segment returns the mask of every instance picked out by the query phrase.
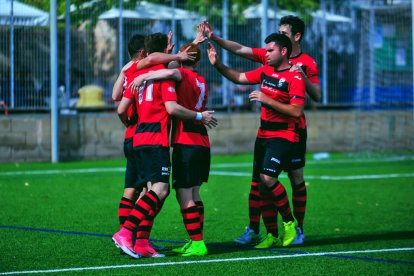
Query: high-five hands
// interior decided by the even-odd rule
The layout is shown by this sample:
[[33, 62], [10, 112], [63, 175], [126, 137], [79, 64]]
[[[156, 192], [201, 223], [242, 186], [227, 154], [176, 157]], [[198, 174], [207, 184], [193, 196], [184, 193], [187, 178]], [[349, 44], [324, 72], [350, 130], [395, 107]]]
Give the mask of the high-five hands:
[[218, 56], [215, 48], [212, 43], [209, 42], [208, 44], [207, 51], [209, 60], [212, 65], [214, 65], [219, 61], [219, 57]]

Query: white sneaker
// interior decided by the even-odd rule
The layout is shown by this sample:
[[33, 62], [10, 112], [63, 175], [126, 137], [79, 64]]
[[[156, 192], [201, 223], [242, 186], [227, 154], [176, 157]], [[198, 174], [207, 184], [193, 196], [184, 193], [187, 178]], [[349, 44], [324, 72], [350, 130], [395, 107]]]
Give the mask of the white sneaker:
[[292, 245], [296, 245], [303, 244], [305, 240], [305, 237], [303, 233], [301, 228], [300, 227], [296, 227], [296, 237], [294, 241], [293, 240]]
[[252, 244], [256, 244], [260, 242], [261, 240], [261, 234], [256, 234], [253, 230], [248, 227], [246, 227], [246, 231], [239, 237], [235, 239], [234, 238], [234, 242], [244, 245]]

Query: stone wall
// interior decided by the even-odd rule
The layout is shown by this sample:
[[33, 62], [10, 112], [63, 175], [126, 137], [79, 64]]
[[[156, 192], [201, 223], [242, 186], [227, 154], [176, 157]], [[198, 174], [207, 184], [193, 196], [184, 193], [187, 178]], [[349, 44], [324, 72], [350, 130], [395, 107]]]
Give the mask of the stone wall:
[[[308, 131], [308, 152], [325, 151], [367, 151], [371, 150], [392, 151], [399, 151], [414, 150], [414, 123], [412, 111], [307, 111]], [[64, 161], [90, 159], [119, 158], [123, 157], [122, 145], [124, 128], [118, 119], [116, 113], [92, 113], [86, 112], [75, 115], [60, 115], [59, 130], [59, 160]], [[45, 161], [51, 161], [50, 114], [13, 114], [8, 116], [0, 116], [0, 162]], [[256, 113], [244, 113], [236, 114], [216, 113], [219, 123], [218, 127], [209, 131], [213, 154], [247, 153], [252, 152], [260, 114]]]

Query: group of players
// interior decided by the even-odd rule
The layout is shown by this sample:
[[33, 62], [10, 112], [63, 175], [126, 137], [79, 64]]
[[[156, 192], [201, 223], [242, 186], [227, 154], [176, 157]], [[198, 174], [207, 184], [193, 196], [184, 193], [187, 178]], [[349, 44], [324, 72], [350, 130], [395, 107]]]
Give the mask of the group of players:
[[[204, 206], [199, 192], [200, 186], [208, 180], [210, 165], [210, 144], [206, 127], [214, 127], [218, 124], [211, 111], [206, 111], [208, 91], [205, 79], [196, 72], [201, 55], [198, 45], [209, 39], [230, 52], [262, 64], [260, 68], [247, 72], [239, 72], [226, 66], [221, 62], [213, 45], [209, 42], [207, 51], [209, 60], [219, 73], [235, 83], [244, 84], [260, 84], [260, 89], [249, 93], [249, 100], [261, 102], [261, 119], [254, 148], [253, 172], [249, 200], [249, 225], [241, 236], [235, 239], [236, 243], [263, 248], [285, 246], [304, 243], [303, 223], [306, 209], [307, 195], [303, 172], [306, 149], [306, 121], [303, 112], [306, 91], [313, 100], [318, 101], [321, 97], [317, 66], [311, 57], [301, 52], [300, 45], [305, 29], [304, 22], [297, 16], [286, 16], [280, 20], [279, 33], [274, 33], [265, 38], [266, 48], [252, 48], [218, 37], [209, 23], [205, 21], [198, 25], [196, 39], [191, 43], [184, 45], [176, 55], [168, 54], [172, 49], [171, 36], [158, 33], [145, 36], [137, 35], [131, 38], [128, 47], [131, 60], [122, 70], [114, 86], [113, 99], [120, 102], [118, 108], [119, 117], [126, 127], [124, 148], [127, 164], [124, 193], [119, 206], [120, 229], [112, 238], [116, 246], [133, 258], [148, 257], [164, 257], [149, 240], [154, 219], [160, 211], [169, 192], [169, 181], [171, 165], [169, 151], [171, 126], [172, 164], [172, 181], [181, 210], [184, 224], [190, 239], [186, 244], [172, 251], [183, 256], [202, 256], [207, 254], [207, 248], [203, 240], [204, 216]], [[293, 213], [285, 188], [277, 178], [283, 170], [287, 172], [292, 186]], [[261, 216], [268, 234], [262, 237], [259, 231]], [[282, 216], [283, 230], [280, 236], [278, 230], [278, 213]]]

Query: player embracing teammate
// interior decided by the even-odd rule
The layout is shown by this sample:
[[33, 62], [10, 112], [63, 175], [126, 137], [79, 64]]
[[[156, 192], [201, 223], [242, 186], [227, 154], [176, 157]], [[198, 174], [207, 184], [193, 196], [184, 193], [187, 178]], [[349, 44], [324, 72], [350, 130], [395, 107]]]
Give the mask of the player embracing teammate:
[[[164, 201], [169, 193], [169, 181], [171, 165], [169, 151], [169, 132], [171, 125], [171, 115], [182, 120], [175, 125], [183, 134], [192, 135], [198, 135], [204, 149], [201, 151], [203, 156], [208, 158], [201, 158], [198, 150], [175, 150], [178, 159], [189, 164], [182, 171], [186, 171], [195, 165], [190, 162], [195, 158], [202, 159], [205, 170], [201, 172], [196, 172], [188, 178], [189, 173], [175, 176], [173, 180], [181, 181], [176, 188], [188, 188], [191, 193], [187, 192], [179, 193], [177, 197], [182, 199], [188, 207], [183, 210], [183, 218], [193, 242], [182, 252], [184, 256], [205, 255], [207, 250], [202, 239], [202, 231], [201, 227], [202, 221], [201, 211], [202, 204], [198, 194], [198, 190], [201, 183], [207, 181], [209, 170], [209, 146], [207, 132], [203, 124], [210, 126], [216, 126], [216, 121], [211, 111], [204, 111], [207, 98], [205, 83], [197, 82], [198, 87], [205, 87], [194, 97], [197, 101], [188, 104], [190, 108], [186, 108], [177, 103], [177, 96], [174, 82], [170, 80], [155, 81], [149, 80], [141, 84], [130, 83], [118, 108], [121, 119], [125, 119], [124, 115], [130, 105], [135, 102], [138, 113], [138, 122], [133, 140], [133, 144], [136, 155], [138, 176], [137, 185], [142, 186], [148, 185], [148, 192], [137, 201], [134, 206], [120, 231], [113, 236], [114, 243], [125, 253], [134, 258], [147, 257], [163, 257], [164, 255], [156, 252], [149, 242], [149, 236], [152, 225], [147, 225], [148, 234], [143, 237], [137, 237], [134, 243], [134, 238], [144, 220], [152, 222], [159, 212]], [[159, 33], [145, 37], [145, 48], [148, 54], [155, 52], [165, 52], [167, 48], [167, 36]], [[145, 73], [165, 68], [163, 65], [157, 65], [152, 67], [138, 71], [136, 75], [139, 76]], [[182, 138], [178, 137], [172, 141], [178, 145]], [[194, 235], [194, 227], [197, 227], [198, 235]], [[201, 206], [196, 207], [194, 200], [198, 202]], [[196, 214], [198, 223], [194, 224]], [[177, 172], [181, 171], [177, 168]]]

